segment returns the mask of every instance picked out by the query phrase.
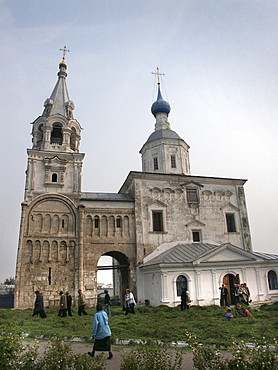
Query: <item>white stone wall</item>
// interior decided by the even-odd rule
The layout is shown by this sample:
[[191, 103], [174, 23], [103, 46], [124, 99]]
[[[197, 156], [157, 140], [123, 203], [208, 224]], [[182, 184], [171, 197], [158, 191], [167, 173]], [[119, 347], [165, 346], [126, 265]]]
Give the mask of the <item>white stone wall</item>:
[[[239, 275], [241, 283], [245, 282], [249, 288], [251, 295], [252, 302], [278, 301], [278, 290], [270, 290], [268, 285], [267, 274], [269, 270], [275, 270], [278, 276], [278, 262], [271, 262], [266, 266], [261, 266], [257, 262], [255, 267], [241, 262], [240, 266], [234, 265], [229, 268], [223, 268], [211, 265], [207, 267], [202, 266], [194, 267], [175, 268], [171, 267], [159, 269], [157, 266], [152, 268], [149, 266], [138, 270], [138, 284], [144, 280], [144, 289], [138, 295], [139, 301], [143, 303], [145, 299], [150, 300], [150, 304], [154, 306], [165, 304], [174, 307], [180, 304], [180, 297], [177, 297], [176, 280], [179, 275], [183, 275], [187, 278], [188, 286], [192, 305], [220, 305], [220, 293], [219, 288], [223, 281], [223, 277], [227, 274]], [[167, 288], [168, 296], [161, 297], [162, 290], [160, 285], [161, 281], [161, 274], [163, 274]], [[169, 302], [163, 302], [163, 300], [169, 299]]]

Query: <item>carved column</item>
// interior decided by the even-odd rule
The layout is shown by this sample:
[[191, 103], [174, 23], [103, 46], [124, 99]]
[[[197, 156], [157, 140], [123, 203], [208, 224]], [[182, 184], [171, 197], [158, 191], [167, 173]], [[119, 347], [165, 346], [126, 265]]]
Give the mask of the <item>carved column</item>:
[[219, 291], [217, 282], [216, 277], [216, 271], [212, 270], [211, 271], [212, 278], [213, 294], [213, 298], [214, 304], [220, 303], [219, 302]]
[[196, 284], [197, 299], [198, 303], [199, 303], [199, 302], [204, 300], [202, 292], [202, 282], [201, 277], [202, 273], [200, 271], [196, 271], [195, 273], [196, 279], [195, 278]]
[[258, 299], [259, 301], [263, 300], [261, 298], [264, 294], [262, 290], [261, 283], [260, 272], [260, 268], [255, 268], [256, 278], [258, 293]]
[[162, 304], [166, 304], [170, 302], [170, 300], [168, 296], [168, 283], [167, 279], [168, 275], [167, 273], [161, 273], [161, 295], [162, 293], [161, 300]]

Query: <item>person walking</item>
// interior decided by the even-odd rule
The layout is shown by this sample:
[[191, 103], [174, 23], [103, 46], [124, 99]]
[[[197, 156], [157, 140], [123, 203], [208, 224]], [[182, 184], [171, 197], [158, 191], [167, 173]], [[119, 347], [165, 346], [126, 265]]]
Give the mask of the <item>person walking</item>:
[[42, 293], [41, 293], [37, 290], [36, 292], [35, 290], [36, 298], [34, 304], [34, 308], [33, 315], [31, 316], [35, 316], [40, 315], [41, 318], [46, 318], [47, 316], [44, 310], [44, 306], [43, 297]]
[[87, 315], [87, 311], [86, 313], [85, 308], [86, 301], [85, 300], [85, 296], [81, 289], [79, 289], [78, 292], [79, 296], [78, 297], [78, 315], [81, 316], [82, 314]]
[[66, 295], [67, 307], [67, 311], [69, 316], [72, 316], [72, 297], [68, 291], [67, 290]]
[[60, 291], [59, 296], [60, 294], [60, 308], [58, 314], [58, 316], [62, 317], [66, 317], [67, 315], [67, 302], [66, 295], [62, 292], [64, 291]]
[[104, 291], [105, 295], [104, 300], [104, 311], [108, 314], [106, 315], [111, 316], [111, 303], [110, 296], [107, 289], [105, 290]]
[[130, 289], [126, 289], [125, 301], [126, 303], [126, 310], [125, 315], [127, 315], [130, 311], [130, 313], [135, 314], [135, 312], [134, 308], [136, 304], [134, 296]]
[[94, 345], [92, 351], [87, 353], [92, 357], [94, 357], [96, 351], [108, 351], [108, 358], [106, 359], [112, 359], [113, 355], [111, 351], [111, 340], [110, 338], [111, 334], [111, 330], [108, 323], [108, 318], [107, 314], [103, 309], [102, 303], [98, 303], [96, 307], [97, 312], [94, 315], [92, 332], [92, 336], [94, 340]]

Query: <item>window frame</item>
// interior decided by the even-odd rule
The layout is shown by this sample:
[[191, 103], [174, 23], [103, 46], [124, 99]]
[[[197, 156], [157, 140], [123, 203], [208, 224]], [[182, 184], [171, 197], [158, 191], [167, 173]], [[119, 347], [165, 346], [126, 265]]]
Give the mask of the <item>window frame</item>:
[[171, 155], [171, 168], [177, 168], [176, 163], [176, 155]]
[[225, 212], [226, 226], [227, 233], [233, 233], [237, 232], [236, 221], [235, 213], [229, 212], [227, 212], [226, 214]]
[[94, 229], [99, 229], [100, 225], [100, 220], [99, 216], [95, 216], [94, 219]]
[[[201, 231], [199, 230], [191, 230], [192, 234], [192, 239], [193, 243], [196, 243], [201, 242], [202, 238], [201, 240]], [[195, 238], [194, 239], [194, 234], [198, 234], [198, 240], [194, 240]]]
[[158, 157], [156, 156], [157, 157], [153, 157], [153, 166], [154, 170], [158, 170], [159, 169], [158, 162]]
[[179, 275], [176, 280], [176, 291], [177, 297], [180, 297], [181, 295], [181, 288], [184, 287], [185, 287], [187, 291], [188, 287], [188, 281], [186, 277], [186, 276], [183, 275]]
[[116, 228], [118, 229], [122, 228], [122, 219], [119, 215], [116, 219]]
[[51, 174], [51, 182], [54, 183], [58, 183], [58, 174], [59, 173], [55, 172]]
[[164, 224], [163, 220], [164, 220], [163, 214], [163, 210], [152, 210], [152, 231], [155, 232], [164, 232]]
[[[270, 290], [278, 290], [278, 284], [277, 275], [276, 271], [272, 270], [269, 270], [267, 274], [268, 284], [269, 291]], [[272, 273], [271, 275], [273, 276], [270, 276], [270, 274], [271, 272]]]
[[186, 195], [187, 203], [190, 204], [198, 204], [199, 202], [199, 198], [198, 189], [196, 188], [195, 188], [190, 187], [186, 188]]

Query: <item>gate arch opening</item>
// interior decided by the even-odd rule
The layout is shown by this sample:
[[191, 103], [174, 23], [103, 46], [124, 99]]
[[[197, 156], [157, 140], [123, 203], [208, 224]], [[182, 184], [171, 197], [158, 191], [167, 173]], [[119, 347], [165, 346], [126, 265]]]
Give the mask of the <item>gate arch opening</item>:
[[[123, 304], [124, 300], [125, 290], [129, 288], [130, 278], [130, 265], [127, 256], [120, 252], [115, 251], [107, 252], [101, 256], [97, 265], [97, 272], [106, 271], [111, 273], [110, 277], [112, 285], [112, 289], [109, 290], [109, 294], [113, 304]], [[97, 275], [98, 291], [98, 300], [101, 301], [104, 297], [103, 293], [105, 288], [100, 287], [99, 283], [103, 283], [99, 279], [99, 274]], [[107, 256], [112, 258], [105, 261], [103, 257], [107, 257]]]

